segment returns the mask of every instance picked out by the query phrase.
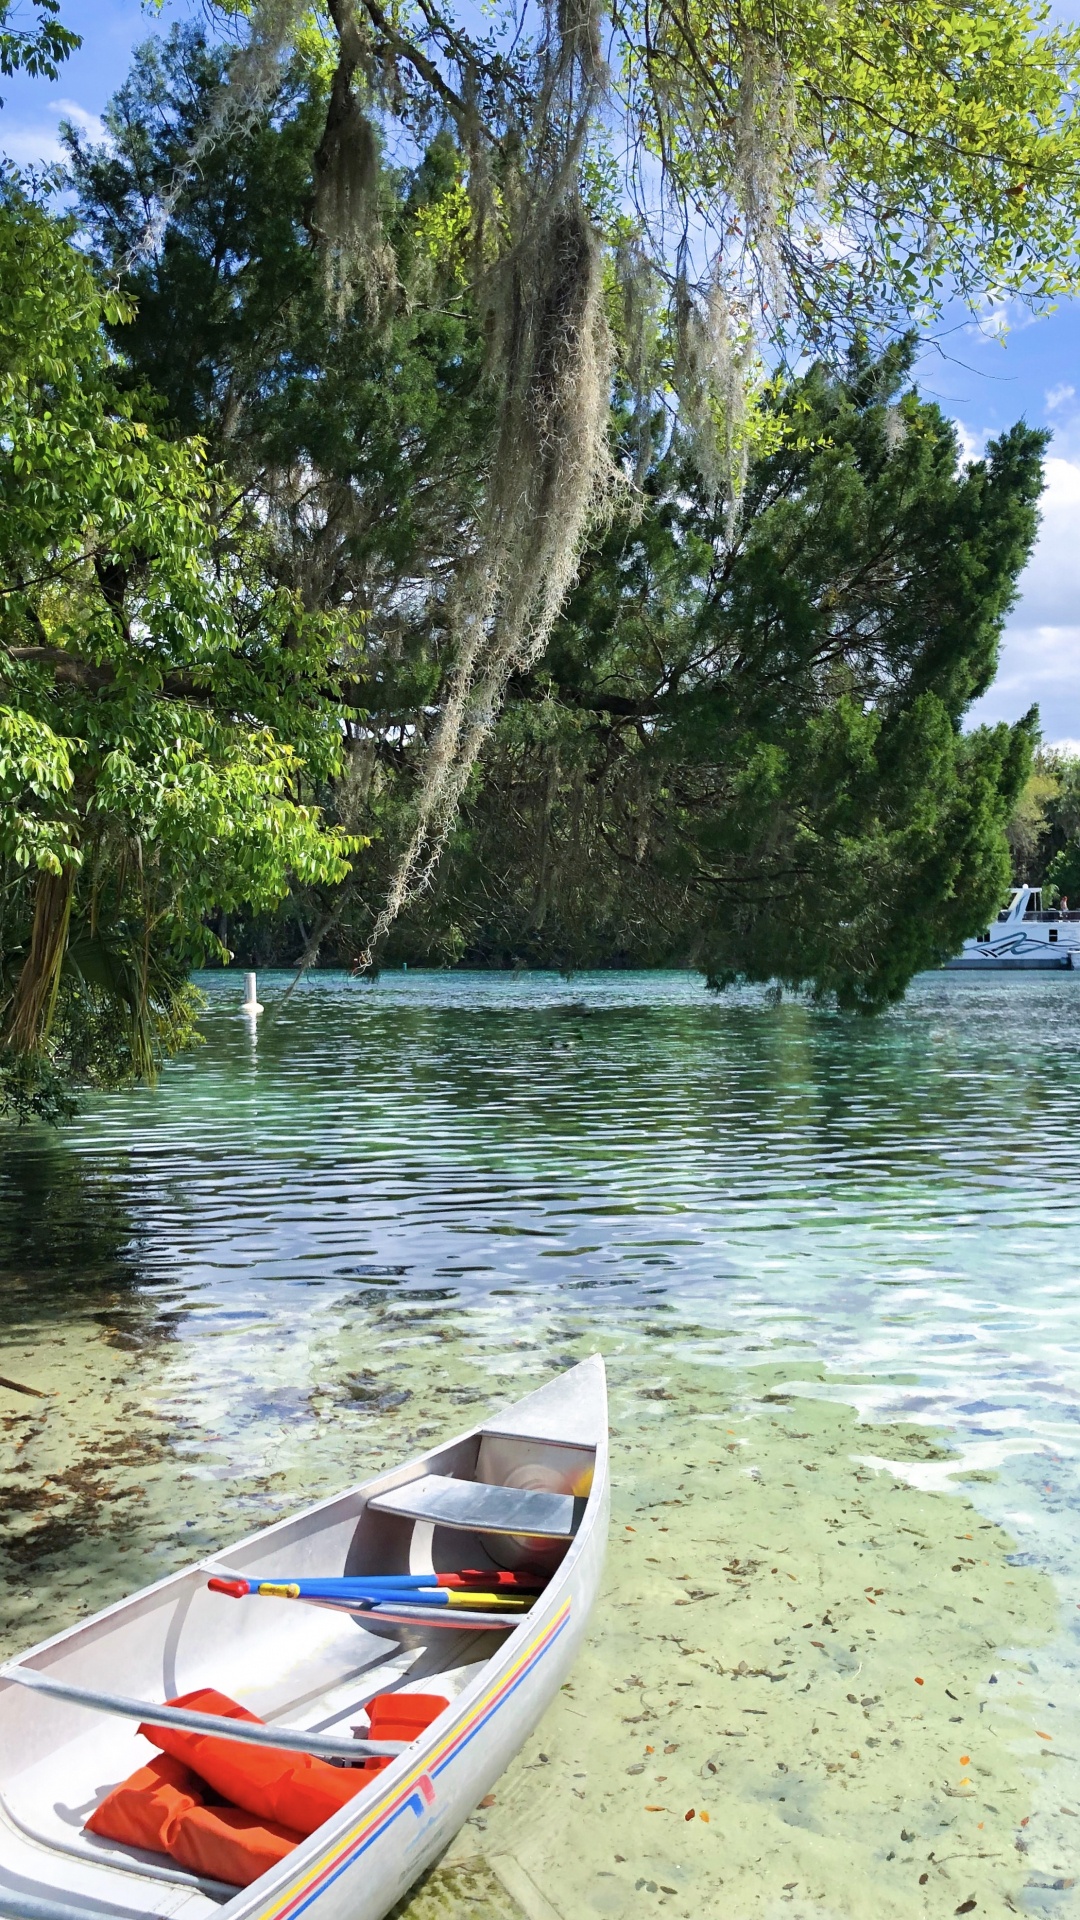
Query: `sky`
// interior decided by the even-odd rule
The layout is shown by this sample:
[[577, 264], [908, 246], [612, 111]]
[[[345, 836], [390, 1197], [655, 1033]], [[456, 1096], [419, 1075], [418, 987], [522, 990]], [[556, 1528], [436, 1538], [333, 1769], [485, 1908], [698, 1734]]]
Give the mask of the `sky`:
[[[956, 421], [963, 449], [971, 456], [980, 454], [988, 439], [1021, 418], [1052, 431], [1039, 537], [1005, 630], [997, 680], [971, 713], [969, 724], [1016, 719], [1037, 703], [1045, 742], [1080, 748], [1080, 300], [1036, 319], [1011, 306], [978, 323], [964, 319], [923, 355], [918, 371], [918, 386]], [[166, 0], [162, 8], [140, 5], [138, 0], [66, 0], [61, 18], [85, 39], [55, 83], [19, 75], [0, 81], [0, 148], [20, 165], [61, 158], [57, 129], [64, 117], [93, 134], [108, 98], [125, 76], [131, 49], [172, 18], [192, 15], [197, 0]], [[29, 11], [27, 0], [16, 0], [10, 24]]]

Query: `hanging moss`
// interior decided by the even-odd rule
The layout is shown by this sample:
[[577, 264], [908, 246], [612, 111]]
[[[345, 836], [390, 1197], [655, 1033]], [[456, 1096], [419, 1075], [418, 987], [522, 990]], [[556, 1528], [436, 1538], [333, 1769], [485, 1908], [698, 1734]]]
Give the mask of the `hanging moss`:
[[427, 753], [413, 832], [399, 860], [361, 962], [365, 965], [408, 899], [430, 882], [466, 783], [497, 717], [509, 678], [531, 666], [543, 650], [575, 572], [587, 533], [611, 498], [618, 479], [606, 444], [613, 351], [602, 303], [599, 241], [579, 201], [575, 200], [546, 212], [499, 274], [494, 301], [495, 359], [502, 391], [499, 430], [480, 538], [462, 573], [450, 610], [457, 652], [447, 695]]
[[350, 21], [341, 35], [339, 57], [331, 87], [323, 133], [313, 164], [313, 197], [309, 228], [322, 248], [328, 279], [336, 292], [342, 312], [356, 284], [362, 288], [372, 311], [396, 280], [394, 256], [383, 235], [379, 209], [380, 147], [377, 130], [357, 91], [357, 77], [370, 62], [370, 51], [358, 27]]

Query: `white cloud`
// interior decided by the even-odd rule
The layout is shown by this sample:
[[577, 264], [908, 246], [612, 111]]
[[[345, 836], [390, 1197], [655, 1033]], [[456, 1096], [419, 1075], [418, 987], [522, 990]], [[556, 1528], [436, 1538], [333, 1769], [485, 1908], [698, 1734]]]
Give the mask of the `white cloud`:
[[1048, 411], [1053, 411], [1067, 401], [1075, 398], [1076, 388], [1069, 384], [1062, 383], [1047, 391], [1045, 395], [1045, 404]]
[[59, 123], [67, 121], [98, 143], [107, 137], [101, 119], [72, 100], [64, 98], [48, 102], [49, 119], [0, 125], [0, 150], [19, 167], [57, 164], [65, 161], [66, 155], [59, 138]]
[[1013, 297], [996, 293], [986, 294], [972, 309], [973, 318], [962, 328], [965, 334], [975, 340], [984, 340], [992, 344], [1004, 345], [1008, 335], [1026, 330], [1030, 326], [1038, 323], [1041, 315], [1025, 306], [1023, 302]]
[[1039, 707], [1045, 736], [1059, 736], [1072, 727], [1080, 728], [1080, 624], [1060, 626], [1008, 626], [1003, 637], [998, 675], [990, 691], [972, 708], [967, 725], [1017, 719], [1035, 702]]
[[999, 671], [995, 684], [972, 711], [968, 724], [1017, 718], [1035, 701], [1039, 705], [1045, 738], [1055, 740], [1080, 738], [1080, 462], [1051, 455], [1046, 461], [1046, 490], [1043, 497], [1041, 526], [1033, 556], [1020, 581], [1020, 596], [1003, 637]]
[[8, 159], [20, 167], [60, 163], [66, 158], [54, 125], [39, 123], [5, 124], [0, 130], [0, 149]]
[[81, 107], [79, 103], [66, 98], [62, 98], [49, 103], [49, 110], [55, 113], [92, 139], [95, 143], [99, 143], [107, 138], [105, 127], [99, 116]]
[[962, 465], [981, 459], [990, 433], [987, 429], [978, 430], [970, 428], [958, 418], [954, 418], [952, 424], [956, 432], [959, 444], [959, 457]]
[[1051, 454], [1045, 461], [1045, 490], [1041, 503], [1041, 521], [1035, 550], [1020, 582], [1020, 600], [1013, 617], [1013, 624], [1029, 627], [1065, 628], [1080, 624], [1080, 462]]

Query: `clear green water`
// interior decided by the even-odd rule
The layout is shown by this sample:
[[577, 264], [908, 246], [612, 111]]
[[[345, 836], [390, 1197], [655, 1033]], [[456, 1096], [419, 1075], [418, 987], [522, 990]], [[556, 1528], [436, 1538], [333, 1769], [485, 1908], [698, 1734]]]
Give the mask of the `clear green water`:
[[[714, 1000], [688, 975], [452, 975], [408, 972], [368, 985], [324, 974], [283, 1000], [289, 976], [261, 975], [258, 1028], [240, 1016], [241, 977], [207, 975], [206, 1048], [169, 1068], [160, 1089], [95, 1101], [64, 1134], [0, 1134], [0, 1374], [46, 1392], [45, 1400], [0, 1389], [7, 1444], [8, 1643], [28, 1640], [163, 1569], [476, 1414], [595, 1346], [609, 1355], [617, 1409], [636, 1404], [635, 1448], [695, 1367], [732, 1383], [797, 1375], [803, 1392], [847, 1402], [871, 1423], [923, 1422], [944, 1439], [940, 1457], [904, 1469], [917, 1488], [962, 1490], [1012, 1537], [1017, 1570], [1044, 1569], [1057, 1583], [1060, 1626], [1032, 1681], [1043, 1717], [1079, 1714], [1075, 1622], [1080, 1618], [1080, 978], [935, 976], [918, 981], [902, 1008], [871, 1024], [753, 995]], [[864, 1430], [864, 1454], [896, 1455]]]
[[372, 987], [322, 975], [281, 1005], [287, 976], [261, 976], [266, 1012], [252, 1039], [237, 976], [208, 975], [207, 1047], [169, 1070], [160, 1089], [98, 1101], [61, 1136], [5, 1134], [0, 1151], [0, 1310], [8, 1335], [99, 1312], [144, 1341], [167, 1332], [171, 1366], [191, 1371], [185, 1414], [197, 1427], [223, 1418], [255, 1458], [271, 1432], [303, 1421], [317, 1356], [348, 1326], [437, 1310], [446, 1327], [546, 1340], [556, 1361], [565, 1334], [606, 1344], [644, 1323], [691, 1321], [717, 1337], [727, 1355], [807, 1353], [861, 1376], [860, 1405], [947, 1422], [973, 1464], [1007, 1470], [999, 1504], [1036, 1554], [1067, 1572], [1080, 1566], [1075, 1469], [1080, 1431], [1080, 985], [1067, 978], [924, 977], [901, 1009], [871, 1025], [789, 1005], [711, 999], [689, 975], [524, 976], [393, 974]]

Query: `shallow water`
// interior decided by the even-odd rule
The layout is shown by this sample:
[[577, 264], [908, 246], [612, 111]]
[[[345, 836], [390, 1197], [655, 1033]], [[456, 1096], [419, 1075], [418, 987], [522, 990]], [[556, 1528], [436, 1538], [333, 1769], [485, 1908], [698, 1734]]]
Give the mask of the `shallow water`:
[[[669, 1467], [701, 1488], [736, 1473], [727, 1544], [762, 1526], [743, 1496], [804, 1468], [820, 1473], [823, 1512], [775, 1510], [768, 1524], [813, 1557], [826, 1605], [834, 1562], [825, 1527], [851, 1476], [919, 1503], [922, 1559], [893, 1564], [895, 1614], [960, 1662], [973, 1606], [988, 1608], [986, 1674], [970, 1669], [971, 1712], [1000, 1714], [989, 1671], [1012, 1674], [1009, 1794], [1028, 1795], [1036, 1832], [1052, 1800], [1080, 1806], [1080, 1700], [1075, 1629], [1080, 1542], [1080, 978], [926, 976], [898, 1010], [871, 1024], [752, 994], [712, 999], [690, 975], [392, 974], [370, 986], [323, 974], [285, 1000], [286, 975], [259, 978], [266, 1012], [255, 1030], [239, 1013], [240, 977], [207, 975], [206, 1048], [170, 1068], [159, 1090], [95, 1101], [68, 1131], [0, 1135], [1, 1374], [46, 1398], [0, 1388], [8, 1530], [7, 1644], [22, 1643], [430, 1435], [451, 1429], [596, 1346], [611, 1362], [618, 1500], [660, 1497]], [[784, 1872], [785, 1823], [768, 1841], [768, 1902], [845, 1915], [864, 1912], [867, 1889], [845, 1862], [853, 1846], [888, 1854], [874, 1819], [916, 1789], [888, 1753], [868, 1780], [843, 1782], [852, 1821], [841, 1850]], [[760, 1912], [751, 1854], [722, 1894], [691, 1860], [627, 1875], [596, 1857], [597, 1880], [560, 1894], [559, 1869], [542, 1892], [554, 1912], [643, 1910]], [[1076, 1843], [1055, 1829], [1033, 1873], [1010, 1828], [999, 1878], [978, 1897], [1071, 1914]], [[989, 1521], [1006, 1529], [1013, 1587], [946, 1600], [956, 1543]], [[612, 1607], [637, 1603], [643, 1579], [660, 1582], [630, 1638], [660, 1660], [674, 1619], [676, 1568], [613, 1574]], [[544, 1849], [495, 1813], [461, 1844], [542, 1867]], [[895, 1622], [874, 1690], [898, 1714], [912, 1659]], [[597, 1700], [588, 1722], [592, 1771], [609, 1774], [620, 1734]], [[1057, 1773], [1047, 1801], [1025, 1713], [1054, 1736]], [[676, 1506], [668, 1521], [674, 1560], [713, 1551]], [[931, 1894], [912, 1871], [880, 1911], [921, 1912]], [[450, 1881], [417, 1897], [462, 1917], [480, 1907]], [[759, 1466], [756, 1481], [715, 1447], [719, 1423]], [[764, 1382], [791, 1387], [782, 1420], [762, 1400]], [[806, 1429], [822, 1457], [790, 1466], [789, 1453]], [[569, 1806], [573, 1770], [561, 1788], [544, 1775], [549, 1808]], [[629, 1674], [642, 1665], [623, 1629], [618, 1653]], [[789, 1713], [779, 1744], [812, 1740]], [[758, 1632], [772, 1604], [752, 1586]], [[535, 1808], [535, 1760], [520, 1763]]]

